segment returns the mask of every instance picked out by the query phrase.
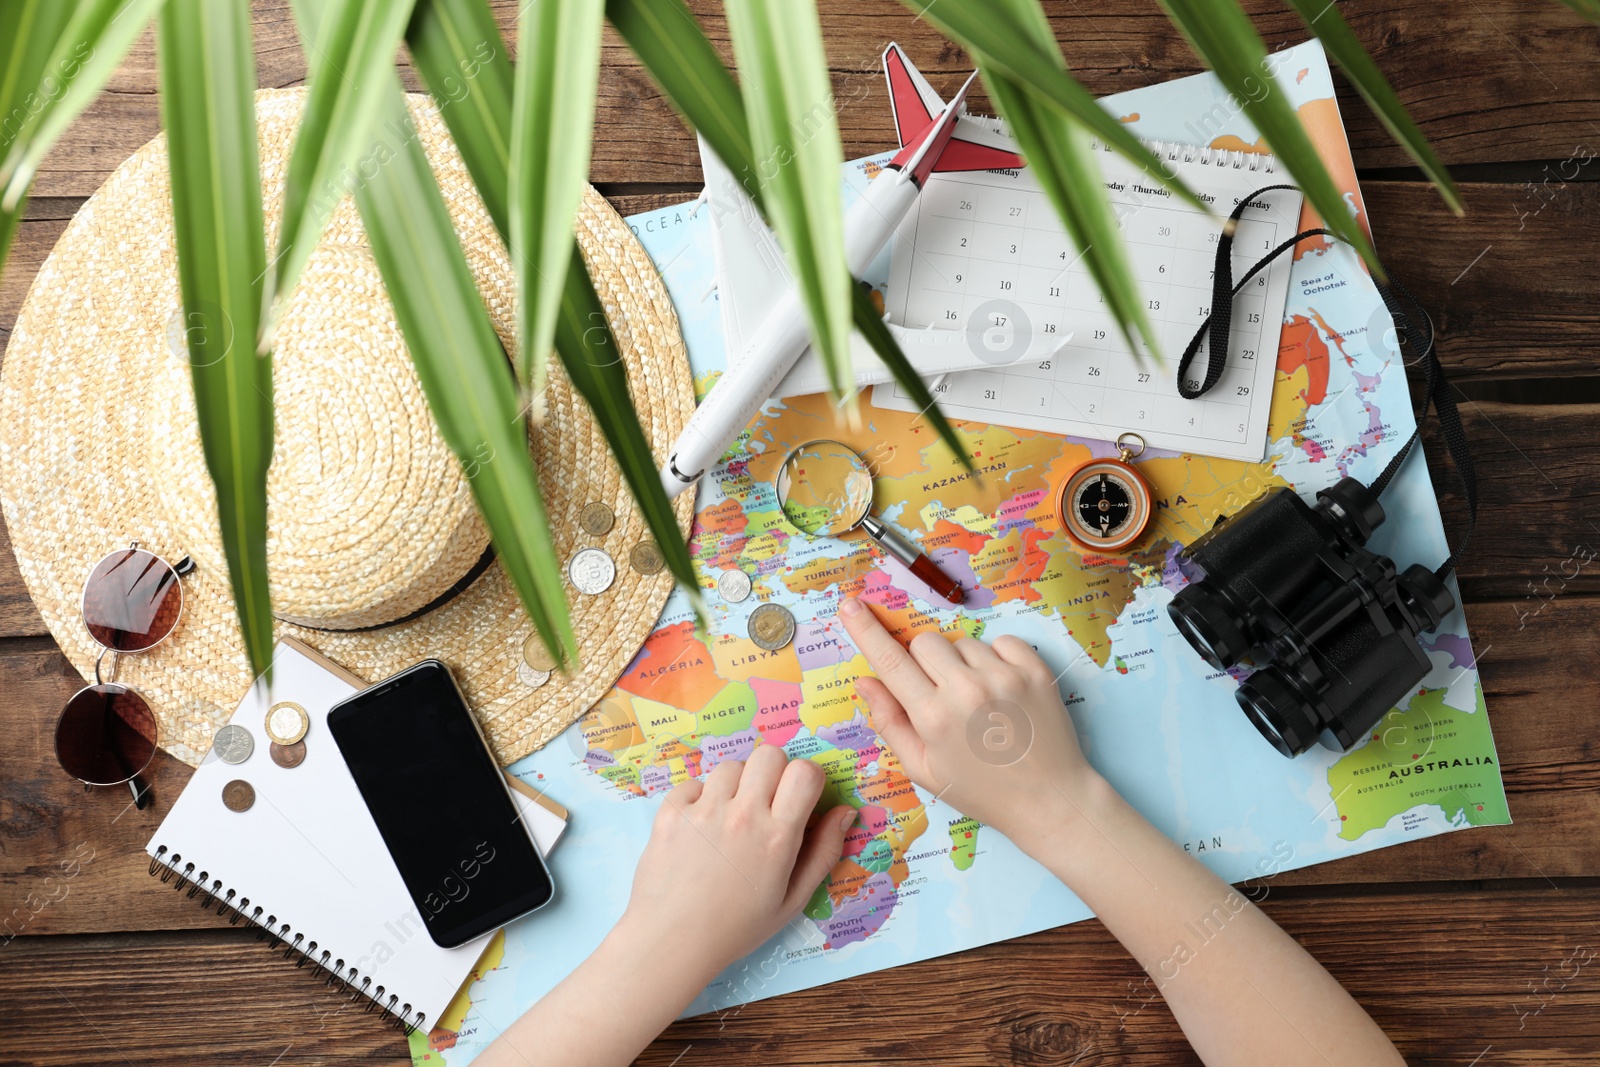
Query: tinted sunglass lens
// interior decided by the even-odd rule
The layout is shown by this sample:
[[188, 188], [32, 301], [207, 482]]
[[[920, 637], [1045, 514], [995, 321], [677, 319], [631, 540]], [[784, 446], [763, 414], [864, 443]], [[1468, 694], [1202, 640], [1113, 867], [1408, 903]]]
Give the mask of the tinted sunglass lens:
[[157, 726], [150, 708], [137, 693], [123, 686], [109, 683], [87, 687], [70, 699], [57, 722], [56, 751], [61, 766], [75, 778], [92, 785], [112, 785], [126, 781], [141, 772], [150, 762], [156, 746]]
[[83, 615], [91, 636], [104, 647], [123, 652], [141, 652], [157, 644], [169, 634], [178, 621], [182, 604], [182, 588], [178, 575], [169, 565], [151, 553], [138, 549], [124, 549], [107, 555], [94, 568], [86, 584], [83, 601]]

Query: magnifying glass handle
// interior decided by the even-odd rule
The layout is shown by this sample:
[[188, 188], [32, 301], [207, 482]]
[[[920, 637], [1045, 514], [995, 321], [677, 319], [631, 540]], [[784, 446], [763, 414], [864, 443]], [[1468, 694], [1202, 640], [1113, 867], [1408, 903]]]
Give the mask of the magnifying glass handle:
[[952, 604], [961, 604], [964, 600], [964, 592], [958, 582], [943, 573], [932, 560], [890, 527], [873, 516], [868, 515], [861, 522], [861, 527], [892, 556], [906, 566], [911, 573]]

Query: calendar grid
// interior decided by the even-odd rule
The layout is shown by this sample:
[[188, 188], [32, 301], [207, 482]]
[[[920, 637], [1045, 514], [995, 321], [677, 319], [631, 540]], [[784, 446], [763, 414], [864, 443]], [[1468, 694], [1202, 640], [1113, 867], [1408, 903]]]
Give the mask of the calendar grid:
[[[1155, 446], [1258, 461], [1262, 456], [1290, 260], [1280, 258], [1235, 297], [1225, 373], [1203, 399], [1186, 401], [1177, 393], [1176, 360], [1209, 312], [1216, 245], [1224, 215], [1244, 196], [1266, 182], [1269, 157], [1240, 166], [1239, 153], [1209, 153], [1181, 146], [1161, 146], [1187, 185], [1216, 204], [1217, 217], [1146, 186], [1143, 174], [1116, 154], [1098, 155], [1133, 272], [1164, 361], [1156, 358], [1142, 338], [1134, 350], [1122, 335], [1051, 204], [1028, 170], [935, 174], [895, 238], [889, 292], [890, 317], [906, 327], [962, 330], [990, 368], [947, 375], [932, 388], [943, 409], [953, 416], [1111, 440], [1124, 431], [1137, 431]], [[1265, 207], [1248, 206], [1234, 237], [1233, 275], [1240, 278], [1264, 252], [1296, 229], [1301, 196], [1291, 189], [1260, 197]], [[874, 405], [915, 411], [913, 399], [897, 384], [876, 387]], [[1019, 359], [1036, 334], [1059, 335], [1063, 344], [1049, 359]], [[1189, 377], [1204, 376], [1203, 354], [1189, 368]]]

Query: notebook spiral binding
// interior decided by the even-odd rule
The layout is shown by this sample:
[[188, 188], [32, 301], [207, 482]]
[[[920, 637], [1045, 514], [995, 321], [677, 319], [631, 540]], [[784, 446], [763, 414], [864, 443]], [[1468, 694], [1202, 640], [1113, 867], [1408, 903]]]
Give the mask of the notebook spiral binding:
[[[1191, 163], [1268, 174], [1277, 173], [1277, 163], [1274, 155], [1240, 150], [1195, 146], [1179, 142], [1145, 138], [1138, 138], [1153, 154], [1170, 162]], [[1010, 134], [1004, 119], [996, 116], [969, 113], [965, 117], [994, 132], [1009, 138]], [[1090, 138], [1090, 146], [1101, 151], [1111, 152], [1116, 150], [1096, 138]]]
[[[1140, 138], [1141, 142], [1159, 159], [1182, 164], [1195, 164], [1265, 174], [1277, 174], [1277, 161], [1273, 155], [1243, 150], [1196, 146], [1177, 142]], [[1092, 140], [1091, 144], [1099, 150], [1109, 152], [1114, 150], [1098, 140]]]
[[276, 916], [241, 896], [218, 880], [207, 881], [210, 873], [176, 853], [167, 856], [168, 848], [160, 845], [149, 863], [149, 874], [164, 883], [172, 882], [176, 892], [187, 890], [187, 899], [203, 894], [198, 906], [208, 909], [216, 902], [218, 915], [227, 917], [230, 925], [235, 925], [242, 919], [256, 930], [256, 939], [269, 938], [268, 950], [276, 950], [280, 943], [285, 945], [284, 959], [297, 955], [296, 970], [312, 963], [314, 975], [326, 972], [326, 983], [347, 992], [352, 1003], [358, 998], [366, 999], [364, 1011], [371, 1012], [375, 1008], [397, 1028], [408, 1036], [424, 1027], [425, 1017], [422, 1012], [413, 1012], [410, 1002], [399, 1003], [399, 995], [389, 994], [385, 1003], [385, 987], [371, 988], [372, 979], [345, 965], [343, 958], [330, 960], [332, 952], [325, 949], [318, 952], [318, 941], [308, 940], [303, 932], [294, 932], [288, 923], [279, 924]]

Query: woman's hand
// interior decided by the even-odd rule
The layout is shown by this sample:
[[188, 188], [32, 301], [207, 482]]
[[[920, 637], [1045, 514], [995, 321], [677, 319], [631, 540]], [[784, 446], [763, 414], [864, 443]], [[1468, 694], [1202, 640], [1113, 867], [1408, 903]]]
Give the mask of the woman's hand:
[[886, 740], [914, 783], [948, 800], [956, 809], [996, 828], [1018, 843], [1044, 813], [1071, 819], [1085, 791], [1099, 780], [1082, 753], [1052, 672], [1031, 646], [1011, 635], [999, 637], [991, 646], [969, 637], [952, 642], [939, 633], [925, 633], [911, 640], [909, 652], [887, 631], [866, 605], [852, 598], [841, 605], [840, 614], [848, 633], [877, 676], [857, 679], [857, 691], [866, 699], [876, 731]]
[[809, 760], [790, 761], [781, 746], [760, 745], [745, 762], [720, 762], [703, 781], [689, 780], [668, 792], [656, 817], [650, 840], [639, 862], [627, 911], [619, 926], [648, 942], [669, 938], [675, 952], [691, 952], [709, 969], [705, 981], [763, 944], [799, 912], [840, 857], [847, 829], [855, 819], [857, 810], [845, 804], [811, 820], [825, 781], [821, 767]]

